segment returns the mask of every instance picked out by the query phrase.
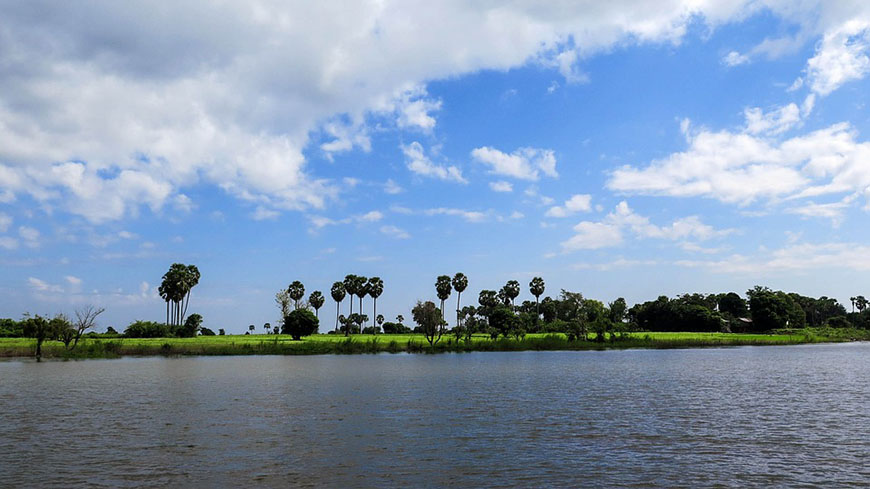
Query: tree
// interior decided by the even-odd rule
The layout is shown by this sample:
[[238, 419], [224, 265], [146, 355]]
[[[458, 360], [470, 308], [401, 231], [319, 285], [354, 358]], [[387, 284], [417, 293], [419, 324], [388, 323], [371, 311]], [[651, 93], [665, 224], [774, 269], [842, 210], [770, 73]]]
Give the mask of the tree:
[[331, 288], [331, 296], [336, 303], [336, 318], [335, 329], [337, 333], [338, 327], [340, 312], [340, 303], [345, 299], [346, 293], [345, 288], [343, 282], [334, 282]]
[[219, 330], [218, 335], [223, 336], [225, 335], [225, 329], [223, 328], [219, 328]]
[[200, 329], [202, 322], [202, 316], [198, 314], [192, 314], [186, 318], [185, 322], [182, 328], [179, 328], [177, 336], [181, 337], [195, 337]]
[[509, 280], [506, 284], [503, 289], [504, 295], [510, 302], [513, 307], [515, 298], [519, 296], [520, 290], [520, 285], [518, 281], [514, 280]]
[[252, 335], [255, 330], [255, 326], [252, 324], [250, 324], [248, 328]]
[[626, 316], [627, 310], [627, 306], [626, 302], [624, 298], [621, 297], [608, 304], [609, 314], [609, 318], [612, 322], [616, 324], [620, 324], [624, 322]]
[[95, 327], [97, 317], [106, 310], [103, 308], [98, 308], [92, 305], [86, 305], [79, 309], [76, 309], [75, 314], [76, 318], [73, 327], [75, 331], [74, 342], [71, 350], [76, 348], [77, 344], [84, 332]]
[[204, 327], [202, 327], [200, 331], [202, 336], [213, 336], [215, 335], [214, 331], [208, 328]]
[[264, 323], [263, 327], [266, 332], [266, 334], [269, 334], [271, 331], [271, 324], [267, 322], [268, 323]]
[[290, 312], [290, 304], [291, 298], [289, 293], [287, 289], [283, 289], [276, 293], [275, 297], [275, 301], [281, 311], [279, 320], [283, 322], [283, 318]]
[[540, 314], [539, 305], [539, 299], [541, 295], [545, 292], [545, 284], [544, 280], [540, 277], [534, 277], [529, 284], [530, 292], [536, 299], [536, 314], [539, 315]]
[[397, 322], [401, 325], [402, 323], [403, 325], [404, 317], [404, 316], [400, 314], [396, 317]]
[[437, 295], [441, 302], [441, 307], [442, 321], [443, 317], [444, 304], [446, 300], [450, 295], [452, 290], [452, 285], [451, 278], [446, 275], [441, 275], [436, 278], [435, 286]]
[[304, 297], [305, 290], [304, 286], [300, 281], [296, 280], [291, 283], [288, 287], [287, 291], [289, 296], [294, 302], [294, 309], [298, 309], [299, 305], [299, 301]]
[[354, 287], [355, 291], [355, 295], [359, 298], [359, 314], [362, 315], [363, 313], [363, 301], [364, 297], [368, 294], [368, 279], [364, 276], [355, 276], [355, 283]]
[[350, 301], [349, 312], [348, 316], [353, 313], [353, 299], [356, 293], [358, 280], [356, 275], [348, 274], [344, 279], [343, 283], [344, 289], [350, 297]]
[[[419, 300], [412, 310], [412, 315], [414, 320], [419, 326], [431, 347], [440, 340], [443, 333], [443, 326], [444, 324], [442, 312], [437, 308], [433, 302], [427, 301], [424, 303]], [[448, 282], [449, 284], [449, 277], [447, 277]]]
[[855, 299], [855, 307], [858, 309], [859, 313], [863, 312], [868, 306], [868, 301], [864, 296], [860, 295], [858, 295]]
[[383, 317], [377, 315], [377, 311], [376, 304], [377, 299], [383, 292], [384, 288], [384, 284], [382, 279], [378, 277], [371, 277], [368, 281], [367, 288], [368, 294], [373, 300], [373, 314], [376, 318], [379, 317]]
[[497, 305], [490, 313], [488, 319], [489, 326], [493, 329], [496, 337], [500, 334], [507, 338], [515, 326], [515, 323], [517, 319], [512, 310], [505, 305]]
[[721, 313], [729, 315], [733, 318], [741, 318], [746, 317], [748, 313], [746, 301], [735, 292], [729, 292], [719, 297], [718, 304], [718, 308]]
[[453, 288], [457, 293], [457, 307], [456, 311], [457, 315], [457, 327], [462, 327], [460, 311], [461, 313], [461, 293], [467, 288], [468, 284], [468, 279], [463, 273], [459, 272], [454, 275], [452, 280], [452, 284]]
[[321, 291], [315, 291], [310, 294], [308, 302], [314, 308], [315, 312], [315, 316], [319, 318], [319, 309], [325, 304], [325, 299]]
[[[167, 319], [166, 323], [174, 327], [180, 327], [184, 320], [189, 303], [192, 288], [197, 285], [201, 276], [197, 267], [193, 265], [186, 265], [179, 263], [173, 263], [168, 271], [163, 276], [161, 284], [158, 288], [158, 292], [167, 304]], [[174, 306], [170, 309], [170, 303]]]
[[376, 318], [376, 323], [379, 325], [377, 326], [382, 326], [384, 323], [385, 319], [383, 315], [377, 315]]
[[282, 333], [291, 335], [292, 339], [298, 341], [303, 336], [308, 336], [317, 332], [319, 321], [317, 317], [308, 309], [302, 308], [293, 311], [284, 318]]
[[26, 315], [22, 322], [24, 323], [23, 330], [26, 336], [36, 338], [37, 342], [35, 356], [37, 361], [41, 361], [42, 351], [42, 345], [45, 339], [49, 337], [51, 324], [49, 320], [39, 315], [34, 315], [32, 318]]

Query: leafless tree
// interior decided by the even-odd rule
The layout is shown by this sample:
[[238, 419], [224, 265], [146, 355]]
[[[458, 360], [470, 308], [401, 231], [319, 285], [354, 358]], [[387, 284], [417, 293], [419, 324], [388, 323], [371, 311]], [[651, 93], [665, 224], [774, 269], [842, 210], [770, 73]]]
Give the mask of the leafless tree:
[[85, 331], [93, 328], [96, 324], [96, 320], [99, 315], [105, 311], [105, 309], [96, 307], [92, 305], [87, 305], [75, 311], [76, 318], [73, 327], [75, 333], [74, 342], [70, 350], [74, 349]]

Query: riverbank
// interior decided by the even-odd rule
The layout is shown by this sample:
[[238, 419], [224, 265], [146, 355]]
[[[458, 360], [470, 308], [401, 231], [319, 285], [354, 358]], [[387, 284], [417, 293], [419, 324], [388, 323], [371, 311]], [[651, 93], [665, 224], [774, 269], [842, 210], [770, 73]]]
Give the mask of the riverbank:
[[[609, 338], [603, 342], [594, 341], [594, 334], [587, 340], [570, 340], [563, 334], [530, 334], [521, 339], [507, 338], [492, 340], [486, 335], [476, 335], [469, 341], [446, 337], [433, 346], [429, 346], [423, 335], [415, 334], [390, 335], [355, 335], [348, 338], [340, 335], [314, 335], [295, 342], [287, 335], [251, 335], [201, 336], [194, 338], [84, 338], [73, 351], [66, 350], [61, 342], [48, 341], [43, 344], [43, 357], [60, 359], [115, 358], [123, 356], [228, 355], [292, 355], [389, 353], [440, 353], [444, 352], [554, 350], [588, 350], [642, 348], [662, 349], [673, 348], [694, 348], [757, 345], [783, 345], [870, 340], [870, 331], [833, 329], [819, 330], [806, 329], [774, 334], [692, 333], [631, 333]], [[0, 357], [32, 357], [35, 353], [35, 340], [28, 338], [0, 338]]]

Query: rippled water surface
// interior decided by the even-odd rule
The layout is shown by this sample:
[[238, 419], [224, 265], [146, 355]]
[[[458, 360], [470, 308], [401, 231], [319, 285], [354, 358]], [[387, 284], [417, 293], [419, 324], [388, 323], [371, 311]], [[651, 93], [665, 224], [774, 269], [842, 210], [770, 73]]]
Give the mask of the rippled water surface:
[[156, 358], [59, 362], [0, 361], [0, 487], [34, 486], [181, 487], [252, 486], [400, 487], [441, 486], [487, 487], [578, 486], [686, 487], [807, 486], [831, 487], [870, 486], [870, 344], [683, 350], [658, 350], [284, 357], [279, 356]]

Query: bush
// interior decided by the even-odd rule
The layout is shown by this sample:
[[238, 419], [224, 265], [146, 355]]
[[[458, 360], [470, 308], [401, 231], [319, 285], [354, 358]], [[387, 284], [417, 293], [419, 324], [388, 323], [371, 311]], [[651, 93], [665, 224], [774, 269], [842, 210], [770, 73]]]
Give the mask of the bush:
[[209, 328], [203, 327], [200, 330], [201, 335], [204, 336], [214, 336], [215, 332]]
[[381, 328], [378, 326], [369, 326], [371, 327], [367, 327], [363, 328], [362, 333], [365, 334], [377, 334], [381, 332]]
[[845, 316], [837, 316], [829, 319], [826, 325], [827, 327], [836, 328], [851, 328], [852, 325]]
[[291, 335], [294, 340], [300, 340], [302, 336], [307, 336], [317, 332], [319, 324], [318, 318], [309, 309], [296, 309], [284, 317], [282, 333]]
[[410, 328], [400, 323], [390, 322], [385, 322], [382, 326], [385, 334], [403, 334], [412, 332]]
[[137, 320], [127, 326], [124, 332], [124, 336], [131, 338], [158, 338], [174, 336], [173, 332], [167, 324], [148, 321]]

